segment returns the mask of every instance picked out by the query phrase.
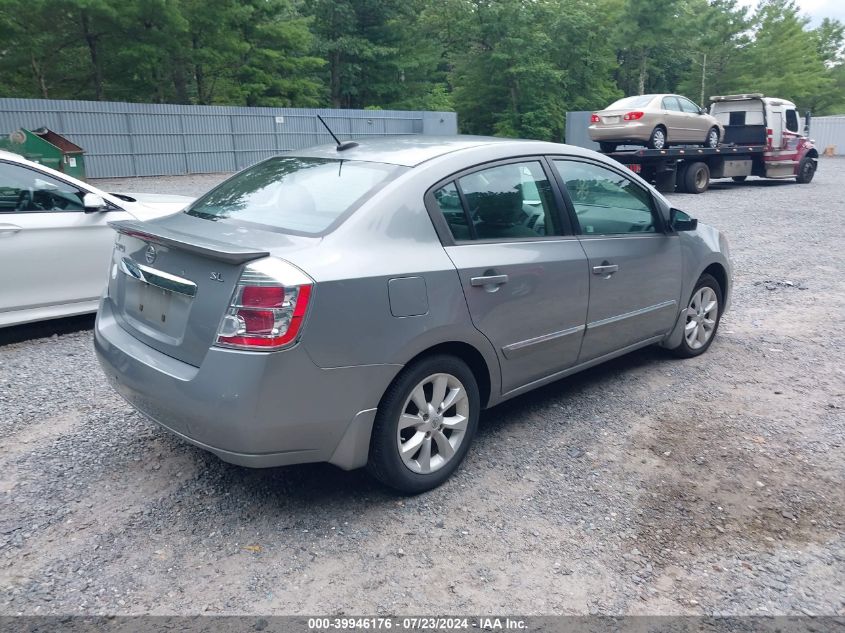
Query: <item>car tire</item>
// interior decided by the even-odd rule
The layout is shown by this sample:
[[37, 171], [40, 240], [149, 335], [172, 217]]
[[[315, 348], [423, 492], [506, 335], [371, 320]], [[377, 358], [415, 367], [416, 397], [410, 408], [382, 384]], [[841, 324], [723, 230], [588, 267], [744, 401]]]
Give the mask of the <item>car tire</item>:
[[747, 180], [747, 176], [733, 176], [732, 179], [734, 182], [741, 183], [746, 181]]
[[660, 126], [656, 126], [652, 131], [647, 144], [648, 148], [653, 149], [666, 149], [668, 146], [668, 136], [664, 127]]
[[[379, 405], [372, 431], [367, 469], [373, 477], [385, 485], [405, 494], [418, 494], [434, 488], [445, 482], [461, 464], [476, 432], [480, 410], [480, 397], [476, 379], [468, 365], [457, 357], [446, 355], [436, 355], [421, 359], [405, 367], [387, 389]], [[447, 408], [442, 410], [437, 406], [447, 403]]]
[[601, 153], [611, 153], [615, 151], [617, 147], [617, 143], [604, 142], [600, 142], [599, 144]]
[[720, 136], [718, 128], [714, 126], [709, 130], [706, 138], [703, 144], [703, 147], [708, 148], [716, 148], [719, 146]]
[[706, 163], [702, 162], [695, 162], [687, 166], [684, 173], [684, 189], [686, 193], [697, 194], [702, 193], [708, 189], [710, 181], [710, 170]]
[[[717, 280], [712, 276], [705, 273], [698, 280], [691, 294], [685, 311], [684, 328], [680, 344], [670, 350], [676, 356], [682, 358], [691, 358], [704, 353], [709, 348], [716, 336], [722, 312], [723, 292]], [[715, 305], [709, 306], [714, 301]]]
[[812, 181], [816, 170], [816, 162], [811, 158], [805, 157], [799, 162], [798, 171], [796, 177], [796, 182], [800, 184], [807, 184]]

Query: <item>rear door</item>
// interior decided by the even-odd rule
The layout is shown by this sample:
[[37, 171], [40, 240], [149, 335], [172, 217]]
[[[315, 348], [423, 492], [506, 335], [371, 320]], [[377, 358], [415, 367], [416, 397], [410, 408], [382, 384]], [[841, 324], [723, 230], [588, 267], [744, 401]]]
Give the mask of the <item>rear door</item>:
[[664, 119], [667, 129], [667, 140], [671, 142], [687, 142], [689, 133], [686, 129], [686, 120], [677, 97], [673, 96], [667, 96], [662, 99], [662, 104]]
[[679, 237], [663, 232], [663, 224], [649, 191], [621, 172], [600, 164], [574, 159], [555, 159], [553, 163], [570, 202], [580, 240], [589, 261], [590, 296], [585, 335], [578, 362], [589, 361], [666, 333], [674, 326], [678, 314], [682, 269]]
[[553, 189], [547, 163], [538, 157], [496, 163], [470, 170], [434, 187], [427, 196], [427, 204], [449, 255], [458, 271], [473, 323], [494, 345], [502, 370], [502, 391], [506, 393], [573, 365], [577, 360], [587, 315], [588, 279], [586, 256], [578, 240], [573, 236], [560, 211], [561, 198]]
[[0, 290], [0, 311], [20, 310], [96, 300], [104, 290], [108, 276], [109, 257], [115, 233], [106, 223], [110, 220], [126, 219], [130, 216], [124, 211], [85, 213], [83, 205], [84, 191], [58, 178], [16, 163], [0, 161]]

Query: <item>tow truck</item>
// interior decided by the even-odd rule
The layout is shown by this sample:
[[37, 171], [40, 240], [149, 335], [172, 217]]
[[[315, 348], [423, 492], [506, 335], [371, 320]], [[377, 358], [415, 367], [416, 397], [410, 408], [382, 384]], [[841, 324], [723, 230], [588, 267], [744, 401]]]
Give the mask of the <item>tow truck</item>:
[[803, 184], [811, 182], [818, 166], [818, 152], [809, 136], [810, 112], [806, 113], [802, 132], [796, 105], [788, 100], [769, 97], [759, 93], [711, 96], [710, 114], [716, 117], [724, 128], [723, 140], [718, 147], [671, 147], [663, 149], [643, 149], [609, 152], [608, 156], [625, 165], [664, 192], [702, 193], [708, 189], [712, 180], [728, 178], [740, 183], [750, 176], [774, 179], [792, 179]]

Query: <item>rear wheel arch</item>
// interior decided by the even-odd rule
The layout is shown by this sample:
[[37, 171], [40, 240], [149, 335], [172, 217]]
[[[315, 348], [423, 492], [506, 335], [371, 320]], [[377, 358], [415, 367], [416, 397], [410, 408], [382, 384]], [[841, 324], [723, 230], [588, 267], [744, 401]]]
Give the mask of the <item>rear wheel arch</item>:
[[467, 364], [475, 377], [478, 387], [482, 409], [486, 407], [490, 400], [492, 381], [490, 369], [482, 353], [473, 346], [464, 342], [452, 341], [438, 344], [421, 351], [407, 362], [406, 367], [426, 357], [437, 355], [449, 355], [458, 358]]

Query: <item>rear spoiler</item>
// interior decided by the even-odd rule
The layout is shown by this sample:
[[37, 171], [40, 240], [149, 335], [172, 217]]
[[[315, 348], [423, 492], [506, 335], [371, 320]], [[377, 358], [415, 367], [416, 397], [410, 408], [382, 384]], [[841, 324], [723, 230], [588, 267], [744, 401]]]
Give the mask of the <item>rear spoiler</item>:
[[222, 242], [184, 233], [148, 223], [129, 220], [123, 221], [114, 221], [107, 223], [115, 230], [122, 234], [168, 246], [174, 246], [180, 249], [232, 264], [239, 264], [271, 255], [268, 251], [233, 245]]

